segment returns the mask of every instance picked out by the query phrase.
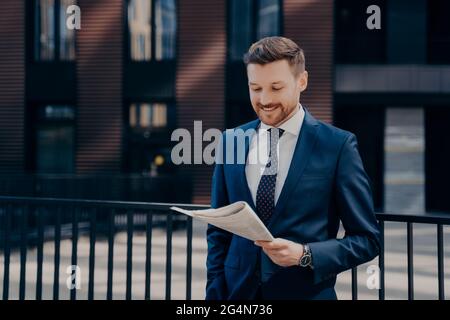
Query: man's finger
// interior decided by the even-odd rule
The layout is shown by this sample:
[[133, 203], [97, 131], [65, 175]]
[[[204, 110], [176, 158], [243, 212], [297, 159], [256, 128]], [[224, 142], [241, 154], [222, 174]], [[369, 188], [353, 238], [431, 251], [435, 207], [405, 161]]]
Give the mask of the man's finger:
[[264, 250], [263, 248], [263, 250], [267, 256], [274, 262], [276, 263], [276, 262], [279, 257], [275, 254], [265, 251]]
[[270, 242], [266, 244], [265, 247], [272, 249], [283, 249], [287, 247], [287, 245], [285, 243], [281, 242]]
[[267, 251], [275, 254], [278, 254], [284, 250], [286, 249], [283, 248], [265, 248]]
[[266, 241], [255, 241], [254, 244], [263, 247], [270, 248], [274, 247], [274, 242]]
[[254, 244], [258, 246], [262, 246], [260, 247], [266, 246], [271, 243], [273, 242], [271, 241], [259, 240], [255, 240], [257, 241], [254, 241]]

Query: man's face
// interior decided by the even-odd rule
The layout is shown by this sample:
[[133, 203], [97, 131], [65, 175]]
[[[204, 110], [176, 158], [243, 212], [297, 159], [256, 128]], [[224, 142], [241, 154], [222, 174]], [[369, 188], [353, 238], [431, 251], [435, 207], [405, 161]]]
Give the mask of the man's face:
[[263, 65], [251, 63], [247, 67], [250, 97], [253, 108], [261, 121], [267, 125], [276, 127], [280, 125], [290, 118], [295, 113], [300, 97], [300, 93], [307, 88], [308, 73], [305, 71], [295, 77], [287, 60], [280, 60]]

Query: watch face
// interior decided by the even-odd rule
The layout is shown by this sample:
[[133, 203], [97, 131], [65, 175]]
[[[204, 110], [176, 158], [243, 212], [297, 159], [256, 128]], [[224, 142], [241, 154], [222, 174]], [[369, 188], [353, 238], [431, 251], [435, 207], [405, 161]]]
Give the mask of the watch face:
[[311, 257], [308, 255], [304, 255], [301, 260], [301, 265], [303, 266], [307, 266], [309, 265], [311, 261]]

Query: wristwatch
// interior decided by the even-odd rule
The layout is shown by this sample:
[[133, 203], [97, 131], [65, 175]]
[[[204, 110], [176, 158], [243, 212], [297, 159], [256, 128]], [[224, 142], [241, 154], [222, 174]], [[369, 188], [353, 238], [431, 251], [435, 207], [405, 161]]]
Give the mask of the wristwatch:
[[303, 247], [303, 254], [299, 261], [299, 266], [304, 267], [308, 267], [308, 266], [312, 268], [312, 257], [311, 253], [310, 248], [307, 244], [304, 244]]

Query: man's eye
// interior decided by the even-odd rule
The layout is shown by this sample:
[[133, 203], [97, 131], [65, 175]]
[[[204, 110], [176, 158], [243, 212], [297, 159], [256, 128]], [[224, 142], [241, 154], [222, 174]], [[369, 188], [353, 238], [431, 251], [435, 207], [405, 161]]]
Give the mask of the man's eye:
[[273, 88], [274, 91], [278, 91], [284, 88], [281, 88], [283, 87], [279, 88]]
[[252, 88], [252, 91], [258, 92], [261, 91], [261, 88]]

